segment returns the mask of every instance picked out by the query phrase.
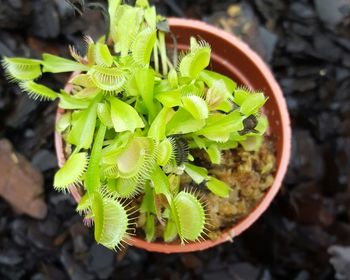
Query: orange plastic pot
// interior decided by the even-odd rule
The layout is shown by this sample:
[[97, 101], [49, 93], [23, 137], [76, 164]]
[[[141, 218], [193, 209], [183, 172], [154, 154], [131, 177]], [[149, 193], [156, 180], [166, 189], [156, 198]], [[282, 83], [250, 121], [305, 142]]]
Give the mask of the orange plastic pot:
[[[265, 106], [264, 112], [268, 118], [270, 124], [269, 133], [275, 136], [277, 140], [276, 144], [277, 156], [277, 169], [274, 182], [261, 200], [251, 212], [237, 224], [223, 233], [220, 238], [214, 241], [208, 240], [200, 242], [183, 245], [176, 243], [148, 242], [136, 237], [132, 237], [131, 242], [132, 245], [149, 251], [165, 253], [176, 253], [198, 251], [204, 250], [222, 243], [228, 241], [239, 235], [251, 226], [264, 212], [270, 204], [280, 188], [287, 169], [290, 156], [291, 144], [291, 134], [290, 121], [285, 100], [280, 88], [268, 67], [256, 53], [250, 49], [250, 47], [232, 35], [226, 32], [202, 22], [194, 20], [171, 18], [169, 20], [171, 31], [176, 36], [178, 49], [187, 49], [192, 35], [208, 42], [212, 48], [212, 58], [210, 68], [218, 72], [229, 76], [240, 84], [246, 85], [253, 89], [262, 90], [270, 98]], [[56, 132], [55, 137], [56, 151], [59, 164], [61, 167], [66, 160], [61, 136]], [[81, 199], [81, 195], [77, 189], [72, 186], [71, 193], [77, 202]], [[65, 89], [69, 92], [72, 86], [68, 84]], [[58, 119], [62, 113], [62, 110], [58, 110], [57, 115]]]

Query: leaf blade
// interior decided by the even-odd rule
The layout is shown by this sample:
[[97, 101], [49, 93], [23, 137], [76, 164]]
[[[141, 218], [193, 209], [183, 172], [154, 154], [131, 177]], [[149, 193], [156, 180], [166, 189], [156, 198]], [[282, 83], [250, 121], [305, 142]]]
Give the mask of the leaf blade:
[[136, 128], [143, 128], [145, 125], [143, 121], [134, 108], [128, 104], [116, 98], [113, 97], [109, 99], [111, 107], [111, 116], [114, 128], [116, 132], [120, 132], [129, 131], [134, 132]]
[[101, 96], [97, 96], [92, 102], [87, 109], [83, 110], [81, 114], [73, 125], [71, 130], [67, 136], [68, 143], [75, 145], [77, 150], [84, 149], [89, 149], [93, 140], [93, 137], [95, 129], [97, 114], [97, 105]]
[[86, 71], [90, 68], [87, 65], [81, 64], [75, 61], [74, 61], [64, 58], [46, 53], [44, 53], [43, 56], [43, 68], [42, 70], [45, 74], [46, 72], [53, 73], [62, 73], [67, 72], [82, 71]]

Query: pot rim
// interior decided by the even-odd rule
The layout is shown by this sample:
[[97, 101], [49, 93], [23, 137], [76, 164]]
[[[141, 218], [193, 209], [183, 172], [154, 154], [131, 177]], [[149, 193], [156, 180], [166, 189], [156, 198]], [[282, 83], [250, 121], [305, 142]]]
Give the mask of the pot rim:
[[[164, 253], [180, 253], [198, 251], [204, 250], [228, 241], [232, 242], [234, 238], [246, 230], [263, 214], [270, 204], [280, 188], [284, 177], [286, 173], [291, 153], [291, 133], [290, 120], [286, 103], [281, 90], [278, 84], [270, 70], [266, 64], [248, 45], [233, 35], [225, 31], [201, 21], [191, 19], [173, 18], [168, 18], [169, 26], [186, 27], [190, 26], [193, 28], [203, 30], [216, 36], [221, 37], [230, 44], [234, 45], [239, 48], [242, 53], [263, 73], [276, 99], [277, 107], [281, 116], [282, 136], [281, 134], [282, 141], [281, 162], [278, 169], [273, 183], [264, 196], [252, 211], [239, 222], [229, 229], [222, 233], [220, 237], [214, 241], [210, 240], [206, 240], [192, 243], [187, 243], [183, 245], [177, 243], [149, 242], [134, 236], [130, 237], [128, 243], [136, 247], [144, 249], [148, 251]], [[55, 131], [55, 143], [56, 153], [58, 158], [59, 166], [62, 166], [65, 160], [62, 137]], [[75, 187], [71, 187], [70, 191], [75, 200], [79, 202], [81, 196]], [[57, 112], [56, 123], [62, 111], [60, 108]], [[65, 87], [71, 87], [68, 83]]]

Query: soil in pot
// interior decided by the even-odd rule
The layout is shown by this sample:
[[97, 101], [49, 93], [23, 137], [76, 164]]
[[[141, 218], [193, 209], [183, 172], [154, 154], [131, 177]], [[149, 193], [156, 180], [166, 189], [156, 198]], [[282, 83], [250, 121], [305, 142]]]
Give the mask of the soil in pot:
[[[190, 189], [196, 192], [206, 202], [206, 211], [208, 219], [208, 223], [206, 235], [208, 239], [215, 240], [221, 236], [227, 229], [231, 228], [251, 212], [260, 201], [273, 182], [276, 167], [275, 144], [275, 139], [271, 136], [266, 136], [263, 141], [258, 151], [247, 151], [241, 146], [231, 150], [224, 151], [222, 155], [222, 160], [220, 165], [213, 165], [208, 158], [207, 154], [200, 150], [191, 150], [191, 154], [194, 156], [196, 165], [207, 168], [210, 174], [227, 183], [231, 188], [230, 194], [228, 198], [224, 198], [216, 196], [205, 187], [204, 184], [198, 185], [186, 174], [181, 175], [181, 189]], [[146, 218], [144, 214], [137, 213], [137, 236], [144, 239], [145, 238]], [[165, 228], [158, 219], [155, 226], [155, 241], [162, 242]], [[142, 195], [136, 201], [134, 207], [139, 208], [142, 201]]]

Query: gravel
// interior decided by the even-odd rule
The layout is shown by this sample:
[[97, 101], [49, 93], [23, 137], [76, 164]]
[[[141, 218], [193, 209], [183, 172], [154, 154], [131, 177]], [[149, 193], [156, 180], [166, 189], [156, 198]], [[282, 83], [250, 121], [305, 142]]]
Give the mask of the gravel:
[[[29, 159], [44, 174], [45, 188], [45, 200], [48, 210], [47, 219], [37, 220], [16, 212], [8, 203], [0, 198], [0, 279], [58, 279], [299, 279], [346, 279], [350, 274], [348, 258], [350, 242], [350, 136], [349, 132], [350, 118], [350, 41], [349, 0], [302, 0], [290, 1], [272, 0], [236, 1], [182, 0], [154, 1], [161, 12], [166, 15], [183, 15], [190, 17], [221, 20], [238, 23], [233, 30], [239, 32], [239, 23], [250, 22], [255, 35], [247, 34], [241, 36], [254, 49], [260, 52], [267, 50], [265, 57], [280, 84], [287, 99], [292, 121], [293, 133], [293, 153], [287, 176], [280, 192], [265, 214], [247, 231], [233, 241], [203, 252], [166, 256], [133, 248], [120, 252], [109, 252], [95, 244], [92, 230], [83, 230], [72, 199], [55, 192], [52, 187], [52, 181], [56, 166], [53, 159], [54, 151], [53, 137], [55, 104], [33, 102], [19, 92], [18, 88], [5, 80], [3, 72], [0, 68], [0, 137], [8, 139], [14, 146], [15, 150]], [[67, 56], [67, 44], [82, 45], [82, 34], [91, 33], [94, 38], [105, 33], [103, 19], [96, 10], [88, 12], [86, 17], [80, 18], [59, 0], [0, 0], [0, 56], [20, 55], [37, 57], [42, 51]], [[62, 87], [67, 77], [63, 74], [44, 78], [46, 83], [58, 88]], [[245, 11], [241, 20], [232, 17], [237, 11]]]

